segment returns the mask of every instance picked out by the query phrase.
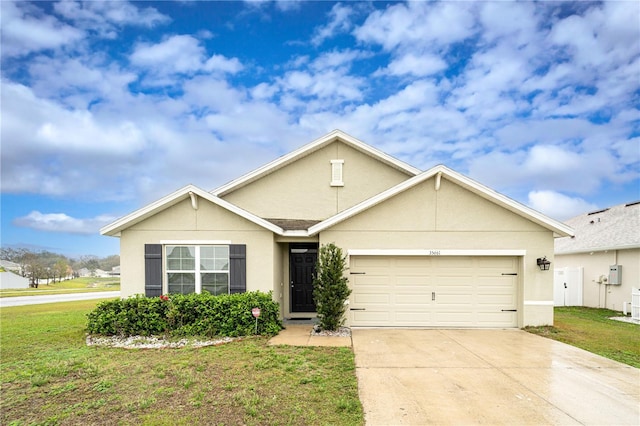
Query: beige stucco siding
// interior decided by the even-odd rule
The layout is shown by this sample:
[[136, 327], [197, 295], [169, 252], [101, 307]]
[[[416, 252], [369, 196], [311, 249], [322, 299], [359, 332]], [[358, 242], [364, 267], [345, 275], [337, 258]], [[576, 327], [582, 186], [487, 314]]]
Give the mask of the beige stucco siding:
[[[583, 305], [589, 307], [606, 308], [619, 311], [623, 311], [623, 302], [631, 302], [631, 292], [633, 287], [640, 288], [640, 249], [633, 249], [598, 251], [585, 253], [567, 254], [556, 254], [556, 267], [583, 267]], [[606, 285], [598, 283], [599, 277], [603, 275], [608, 277], [609, 271], [609, 266], [615, 264], [622, 265], [622, 276], [621, 285]]]
[[200, 199], [198, 211], [192, 208], [190, 200], [185, 200], [123, 231], [121, 235], [121, 293], [123, 297], [144, 293], [145, 272], [144, 267], [144, 244], [157, 244], [163, 241], [192, 241], [195, 245], [199, 241], [229, 241], [233, 244], [247, 244], [247, 291], [259, 290], [266, 292], [273, 290], [274, 264], [273, 260], [274, 254], [273, 233], [209, 202]]
[[428, 180], [421, 184], [338, 224], [320, 235], [320, 244], [334, 243], [345, 250], [364, 249], [441, 250], [520, 250], [526, 253], [520, 259], [519, 284], [519, 326], [551, 324], [553, 320], [553, 271], [540, 271], [536, 264], [536, 258], [545, 256], [553, 262], [553, 237], [552, 232], [473, 193], [443, 179], [439, 192], [434, 189], [434, 180]]
[[[267, 218], [284, 218], [318, 220], [325, 219], [407, 179], [408, 175], [340, 142], [335, 142], [308, 155], [226, 195], [222, 198], [260, 217]], [[343, 171], [344, 186], [331, 186], [331, 160], [344, 160]]]

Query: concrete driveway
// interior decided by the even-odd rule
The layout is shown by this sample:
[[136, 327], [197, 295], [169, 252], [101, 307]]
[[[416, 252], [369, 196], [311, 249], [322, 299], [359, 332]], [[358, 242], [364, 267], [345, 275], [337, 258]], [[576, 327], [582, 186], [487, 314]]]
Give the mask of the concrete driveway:
[[520, 330], [450, 330], [352, 329], [352, 335], [360, 397], [363, 404], [367, 425], [483, 424], [537, 425], [576, 424], [605, 425], [640, 425], [640, 370], [555, 341], [530, 334]]

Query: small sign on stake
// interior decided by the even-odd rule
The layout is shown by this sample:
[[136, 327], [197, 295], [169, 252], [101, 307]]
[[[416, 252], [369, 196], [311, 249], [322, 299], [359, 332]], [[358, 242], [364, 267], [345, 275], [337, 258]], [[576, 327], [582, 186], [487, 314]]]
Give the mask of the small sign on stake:
[[258, 332], [258, 317], [259, 317], [261, 313], [261, 309], [257, 307], [253, 308], [252, 308], [251, 312], [256, 321], [255, 329], [255, 333], [257, 336]]

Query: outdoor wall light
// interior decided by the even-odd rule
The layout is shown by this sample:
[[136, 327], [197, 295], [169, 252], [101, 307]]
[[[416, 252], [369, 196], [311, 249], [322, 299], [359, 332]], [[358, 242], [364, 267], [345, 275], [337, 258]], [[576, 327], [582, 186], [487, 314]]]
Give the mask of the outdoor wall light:
[[540, 270], [544, 271], [549, 270], [551, 262], [546, 259], [546, 255], [545, 257], [539, 258], [537, 258], [537, 265], [539, 266]]

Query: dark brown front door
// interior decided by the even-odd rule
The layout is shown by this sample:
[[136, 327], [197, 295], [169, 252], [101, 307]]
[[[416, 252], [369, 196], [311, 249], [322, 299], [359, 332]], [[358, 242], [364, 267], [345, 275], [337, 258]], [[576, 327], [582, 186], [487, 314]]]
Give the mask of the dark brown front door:
[[291, 297], [291, 312], [315, 312], [315, 304], [313, 298], [313, 282], [318, 253], [318, 248], [317, 244], [310, 244], [292, 243], [290, 246], [290, 275]]

